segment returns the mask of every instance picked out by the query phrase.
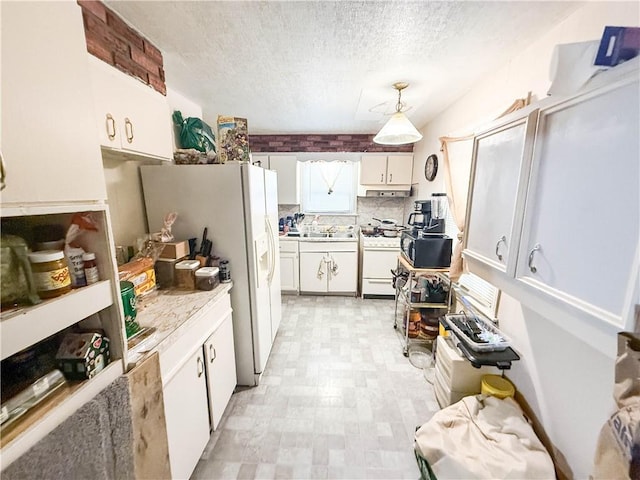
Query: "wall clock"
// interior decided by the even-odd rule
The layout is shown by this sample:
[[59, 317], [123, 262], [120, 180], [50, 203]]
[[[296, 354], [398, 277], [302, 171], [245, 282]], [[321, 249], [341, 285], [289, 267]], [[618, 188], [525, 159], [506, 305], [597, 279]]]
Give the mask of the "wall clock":
[[436, 176], [438, 168], [438, 160], [436, 154], [432, 154], [427, 157], [425, 164], [424, 174], [427, 181], [433, 181]]

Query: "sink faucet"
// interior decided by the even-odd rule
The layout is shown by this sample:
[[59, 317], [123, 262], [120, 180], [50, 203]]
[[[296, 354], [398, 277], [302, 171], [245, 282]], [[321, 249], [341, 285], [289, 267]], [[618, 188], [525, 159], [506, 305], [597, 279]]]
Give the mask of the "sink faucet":
[[327, 233], [332, 234], [337, 232], [337, 227], [335, 225], [332, 225], [327, 229]]

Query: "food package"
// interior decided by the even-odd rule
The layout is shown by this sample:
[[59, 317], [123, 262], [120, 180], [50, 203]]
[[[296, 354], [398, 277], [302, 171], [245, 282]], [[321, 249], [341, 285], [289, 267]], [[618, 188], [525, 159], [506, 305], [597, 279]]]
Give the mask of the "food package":
[[56, 355], [56, 359], [58, 366], [67, 379], [80, 380], [88, 379], [92, 378], [110, 363], [109, 339], [99, 333], [69, 333], [64, 337]]
[[64, 253], [68, 264], [72, 287], [75, 288], [87, 285], [84, 270], [84, 261], [81, 256], [86, 252], [78, 243], [79, 238], [85, 231], [98, 231], [97, 225], [90, 212], [78, 213], [73, 215], [70, 226], [65, 237], [65, 242]]
[[242, 118], [227, 116], [219, 116], [217, 120], [218, 128], [218, 138], [219, 142], [218, 149], [219, 163], [226, 163], [226, 161], [249, 161], [248, 123], [246, 119]]
[[154, 260], [150, 257], [137, 257], [129, 262], [118, 267], [119, 277], [119, 281], [128, 281], [134, 283], [134, 290], [136, 297], [154, 290], [156, 284], [156, 280], [154, 268]]

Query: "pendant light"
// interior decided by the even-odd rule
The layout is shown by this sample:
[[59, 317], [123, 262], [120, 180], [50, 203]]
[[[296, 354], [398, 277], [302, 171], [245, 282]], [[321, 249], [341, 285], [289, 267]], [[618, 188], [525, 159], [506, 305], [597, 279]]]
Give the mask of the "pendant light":
[[409, 85], [403, 82], [397, 82], [392, 85], [398, 92], [398, 101], [396, 105], [396, 111], [373, 139], [374, 143], [386, 145], [400, 145], [414, 143], [424, 138], [402, 111], [401, 95], [401, 91]]

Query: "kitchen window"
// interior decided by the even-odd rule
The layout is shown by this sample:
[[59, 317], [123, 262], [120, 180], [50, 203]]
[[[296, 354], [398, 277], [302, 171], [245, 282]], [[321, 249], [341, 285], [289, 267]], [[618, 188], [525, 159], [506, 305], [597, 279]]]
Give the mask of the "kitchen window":
[[342, 160], [327, 161], [323, 160], [314, 160], [301, 163], [301, 190], [302, 210], [307, 213], [354, 214], [356, 209], [357, 181], [357, 162]]

